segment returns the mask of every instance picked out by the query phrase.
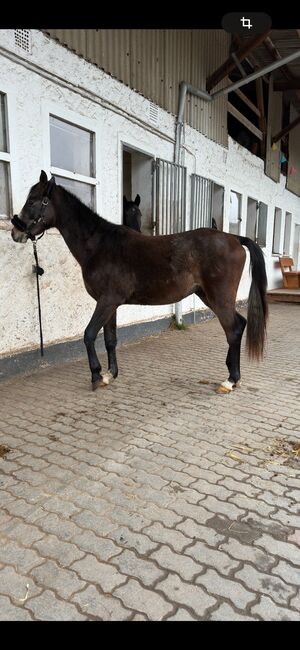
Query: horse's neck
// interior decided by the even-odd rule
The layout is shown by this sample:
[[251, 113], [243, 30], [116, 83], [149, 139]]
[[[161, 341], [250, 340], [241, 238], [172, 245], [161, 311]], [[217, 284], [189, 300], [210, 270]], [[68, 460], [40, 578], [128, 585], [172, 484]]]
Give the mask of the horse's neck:
[[93, 249], [99, 244], [101, 237], [101, 223], [105, 221], [100, 217], [97, 221], [88, 215], [86, 219], [75, 209], [71, 211], [69, 207], [65, 211], [62, 202], [57, 209], [57, 223], [56, 225], [64, 239], [70, 251], [81, 266], [93, 255]]

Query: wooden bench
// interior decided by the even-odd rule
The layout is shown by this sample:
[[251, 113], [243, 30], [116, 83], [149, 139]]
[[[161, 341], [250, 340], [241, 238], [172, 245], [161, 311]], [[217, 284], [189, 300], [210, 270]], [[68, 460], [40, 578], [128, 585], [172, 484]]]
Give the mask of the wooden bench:
[[294, 264], [293, 259], [289, 257], [279, 257], [279, 262], [282, 273], [283, 279], [283, 288], [300, 288], [300, 271], [293, 271], [292, 268]]

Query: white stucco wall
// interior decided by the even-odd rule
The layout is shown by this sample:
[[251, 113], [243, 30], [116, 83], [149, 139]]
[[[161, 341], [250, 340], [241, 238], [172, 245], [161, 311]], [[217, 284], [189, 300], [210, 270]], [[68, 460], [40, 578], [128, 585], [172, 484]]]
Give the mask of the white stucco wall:
[[[31, 185], [37, 182], [41, 169], [50, 172], [49, 112], [90, 129], [96, 133], [97, 213], [115, 223], [121, 223], [122, 197], [122, 142], [148, 155], [173, 161], [175, 118], [159, 108], [159, 126], [153, 127], [149, 120], [149, 101], [83, 59], [78, 57], [37, 30], [32, 30], [32, 53], [25, 53], [14, 45], [14, 30], [0, 30], [0, 91], [7, 95], [10, 145], [10, 161], [13, 201], [13, 213], [19, 213]], [[187, 166], [188, 174], [195, 173], [208, 177], [225, 187], [224, 230], [228, 230], [228, 220], [230, 189], [243, 194], [241, 235], [245, 233], [247, 196], [263, 201], [269, 205], [268, 228], [268, 243], [265, 251], [270, 287], [281, 284], [280, 272], [274, 267], [278, 257], [272, 257], [273, 214], [275, 206], [291, 213], [296, 221], [300, 224], [300, 199], [285, 189], [285, 178], [276, 184], [263, 174], [263, 161], [229, 139], [228, 151], [186, 125], [182, 162]], [[71, 255], [59, 233], [50, 230], [38, 244], [40, 264], [46, 270], [41, 282], [44, 340], [48, 344], [81, 336], [92, 314], [95, 304], [85, 291], [79, 266]], [[0, 265], [1, 271], [0, 304], [1, 339], [0, 355], [37, 347], [39, 343], [36, 298], [35, 277], [32, 273], [33, 256], [31, 243], [17, 245], [11, 240], [9, 224], [0, 222]], [[138, 306], [124, 306], [118, 309], [118, 325], [158, 318], [173, 313], [173, 305], [152, 307]], [[249, 288], [249, 273], [246, 265], [238, 293], [239, 300], [247, 297]], [[183, 312], [193, 309], [194, 299], [191, 297], [183, 301]], [[205, 306], [196, 298], [196, 308]]]

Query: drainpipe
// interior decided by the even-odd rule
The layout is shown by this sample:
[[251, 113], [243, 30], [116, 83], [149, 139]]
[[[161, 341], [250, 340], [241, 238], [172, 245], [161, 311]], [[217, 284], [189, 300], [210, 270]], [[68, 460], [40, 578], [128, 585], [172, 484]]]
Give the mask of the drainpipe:
[[[186, 96], [187, 92], [207, 101], [212, 101], [212, 97], [205, 91], [200, 90], [193, 86], [185, 82], [181, 82], [180, 84], [179, 95], [178, 114], [176, 123], [175, 142], [174, 161], [176, 164], [180, 164], [182, 141], [182, 136], [184, 124], [184, 113]], [[175, 303], [175, 320], [177, 324], [182, 324], [182, 301]]]

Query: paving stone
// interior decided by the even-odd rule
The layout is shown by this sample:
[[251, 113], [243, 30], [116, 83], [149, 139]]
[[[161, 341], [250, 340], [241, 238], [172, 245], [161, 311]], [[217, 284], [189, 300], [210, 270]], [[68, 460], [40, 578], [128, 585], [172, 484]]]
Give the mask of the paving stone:
[[203, 567], [190, 558], [185, 556], [181, 554], [174, 553], [168, 546], [164, 546], [151, 554], [151, 558], [155, 559], [158, 564], [163, 568], [179, 574], [183, 579], [188, 581], [193, 579], [196, 574], [200, 573], [203, 569]]
[[29, 612], [24, 610], [22, 606], [18, 607], [12, 604], [12, 603], [8, 597], [0, 595], [0, 621], [28, 621], [32, 620], [32, 618], [29, 613]]
[[1, 594], [9, 596], [16, 605], [22, 605], [26, 601], [26, 597], [32, 596], [37, 594], [41, 591], [40, 587], [36, 585], [30, 577], [17, 573], [13, 567], [5, 567], [0, 570], [0, 582]]
[[182, 522], [175, 527], [181, 531], [190, 538], [190, 543], [192, 543], [192, 540], [201, 539], [205, 541], [208, 545], [212, 546], [216, 546], [219, 542], [225, 540], [224, 536], [219, 534], [212, 528], [199, 524], [195, 523], [192, 519], [187, 519]]
[[246, 586], [254, 591], [268, 595], [276, 602], [282, 605], [288, 604], [290, 598], [295, 595], [296, 589], [289, 585], [288, 585], [282, 580], [276, 576], [272, 576], [258, 571], [253, 567], [249, 565], [245, 565], [242, 569], [235, 574], [235, 578], [241, 580]]
[[142, 555], [147, 554], [148, 552], [157, 548], [158, 544], [157, 542], [153, 541], [145, 534], [132, 531], [128, 527], [121, 526], [112, 531], [107, 534], [112, 539], [121, 547], [125, 547], [132, 548]]
[[[35, 550], [24, 547], [11, 540], [7, 539], [6, 540], [0, 537], [0, 561], [4, 564], [15, 565], [19, 573], [25, 573], [35, 566], [39, 565], [43, 562], [43, 558], [39, 556]], [[0, 589], [1, 591], [1, 584]]]
[[38, 541], [33, 545], [38, 551], [43, 559], [48, 557], [55, 560], [63, 567], [68, 567], [74, 561], [84, 556], [84, 552], [81, 551], [73, 544], [59, 540], [56, 536], [48, 535], [42, 539]]
[[100, 562], [92, 555], [88, 554], [84, 559], [74, 562], [71, 568], [84, 580], [98, 584], [105, 593], [110, 593], [118, 585], [126, 581], [126, 575], [120, 573], [116, 567]]
[[185, 550], [185, 554], [190, 556], [194, 558], [199, 564], [202, 568], [207, 565], [215, 568], [221, 573], [228, 575], [231, 571], [239, 566], [239, 562], [237, 562], [231, 558], [228, 554], [219, 550], [213, 549], [208, 547], [205, 543], [201, 542], [197, 542], [192, 546]]
[[44, 536], [44, 533], [36, 527], [15, 519], [10, 521], [4, 528], [5, 534], [12, 539], [17, 541], [24, 545], [30, 546], [31, 544]]
[[212, 569], [208, 569], [206, 573], [200, 576], [196, 579], [196, 583], [205, 586], [208, 592], [216, 596], [220, 596], [227, 599], [231, 600], [234, 606], [241, 609], [245, 609], [249, 603], [255, 599], [256, 595], [254, 591], [251, 592], [245, 588], [234, 579], [229, 580], [228, 578], [222, 577], [215, 571]]
[[250, 616], [237, 613], [231, 606], [224, 602], [218, 609], [211, 613], [208, 620], [217, 621], [254, 621], [259, 619], [254, 616]]
[[43, 532], [40, 537], [44, 536], [44, 532], [56, 535], [61, 539], [65, 541], [69, 541], [72, 537], [74, 535], [79, 531], [79, 527], [73, 522], [63, 518], [51, 513], [39, 519], [38, 524]]
[[30, 599], [26, 605], [26, 609], [33, 613], [36, 619], [42, 621], [42, 620], [53, 621], [78, 621], [85, 620], [88, 618], [81, 614], [74, 605], [63, 600], [57, 598], [53, 592], [49, 590], [45, 590], [43, 593], [36, 597]]
[[191, 615], [188, 611], [182, 608], [178, 608], [177, 613], [172, 616], [169, 617], [165, 620], [172, 621], [193, 621], [197, 620], [196, 618]]
[[278, 557], [278, 556], [289, 561], [298, 566], [300, 566], [300, 548], [298, 549], [294, 544], [290, 544], [274, 539], [269, 535], [263, 534], [255, 543], [255, 545], [261, 547], [266, 550], [266, 552], [270, 553], [275, 556]]
[[129, 620], [131, 614], [130, 610], [126, 609], [118, 599], [108, 594], [101, 594], [94, 585], [87, 586], [87, 588], [73, 596], [72, 600], [78, 604], [83, 612], [89, 617], [90, 616], [94, 617], [98, 620], [109, 621]]
[[83, 588], [85, 584], [76, 574], [73, 570], [63, 569], [58, 566], [57, 563], [51, 560], [47, 560], [40, 566], [33, 569], [31, 573], [36, 583], [41, 587], [55, 590], [61, 598], [67, 599], [75, 592]]
[[168, 613], [172, 611], [173, 606], [169, 603], [159, 594], [152, 590], [146, 589], [140, 585], [135, 579], [129, 579], [127, 583], [124, 585], [115, 589], [114, 594], [122, 600], [124, 606], [140, 612], [145, 613], [150, 620], [158, 621], [167, 616]]
[[217, 602], [215, 598], [207, 594], [200, 586], [189, 584], [183, 581], [176, 575], [169, 575], [165, 580], [159, 583], [156, 588], [163, 592], [170, 601], [187, 606], [193, 610], [197, 616], [203, 617], [209, 608]]
[[248, 544], [241, 544], [237, 539], [231, 539], [230, 542], [223, 543], [219, 546], [219, 550], [223, 550], [237, 559], [243, 561], [248, 562], [252, 562], [256, 567], [258, 569], [262, 571], [268, 571], [276, 562], [275, 558]]
[[[121, 554], [115, 557], [112, 561], [120, 570], [123, 574], [137, 578], [146, 586], [150, 586], [154, 583], [165, 574], [162, 570], [158, 569], [154, 563], [145, 558], [138, 558], [134, 552], [129, 550], [124, 550]], [[152, 560], [153, 555], [151, 557]]]
[[167, 544], [176, 551], [180, 552], [185, 546], [191, 542], [191, 539], [187, 537], [179, 531], [164, 527], [161, 523], [156, 523], [144, 528], [144, 532], [153, 540], [162, 543]]
[[84, 529], [92, 530], [100, 536], [102, 536], [113, 530], [117, 525], [104, 517], [88, 511], [84, 511], [73, 516], [72, 521], [77, 522], [78, 526], [73, 526], [73, 535], [78, 532], [79, 528]]
[[100, 537], [96, 535], [91, 531], [84, 530], [76, 535], [72, 538], [72, 542], [82, 551], [90, 553], [94, 555], [101, 561], [106, 561], [119, 554], [122, 549], [115, 544], [109, 539]]
[[292, 585], [300, 587], [300, 568], [298, 568], [289, 564], [285, 561], [281, 560], [276, 567], [272, 568], [272, 574], [279, 576], [286, 582]]
[[299, 621], [299, 611], [292, 610], [289, 608], [281, 607], [276, 604], [269, 597], [262, 595], [259, 604], [257, 604], [251, 608], [251, 614], [259, 616], [262, 620], [269, 621]]

